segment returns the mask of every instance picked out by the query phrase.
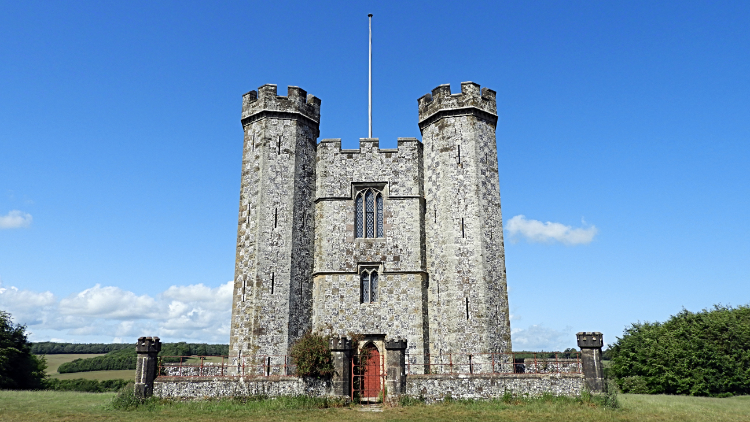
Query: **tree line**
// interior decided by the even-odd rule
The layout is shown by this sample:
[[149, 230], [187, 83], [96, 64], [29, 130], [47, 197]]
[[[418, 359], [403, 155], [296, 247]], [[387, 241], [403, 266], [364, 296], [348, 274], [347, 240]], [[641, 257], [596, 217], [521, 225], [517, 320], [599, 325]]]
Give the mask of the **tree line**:
[[103, 354], [118, 350], [124, 349], [133, 348], [134, 344], [110, 343], [112, 344], [98, 343], [69, 343], [47, 342], [37, 342], [31, 344], [31, 353], [38, 355], [61, 354]]

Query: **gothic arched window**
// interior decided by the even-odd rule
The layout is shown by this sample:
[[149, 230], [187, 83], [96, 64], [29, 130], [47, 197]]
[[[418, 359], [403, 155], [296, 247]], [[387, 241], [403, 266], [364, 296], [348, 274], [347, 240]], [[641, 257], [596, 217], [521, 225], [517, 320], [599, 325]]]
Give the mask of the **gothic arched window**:
[[357, 238], [383, 238], [383, 196], [380, 191], [372, 188], [367, 188], [358, 192], [355, 199], [355, 233]]
[[361, 303], [373, 303], [378, 301], [378, 273], [376, 269], [362, 269], [360, 274], [361, 288]]

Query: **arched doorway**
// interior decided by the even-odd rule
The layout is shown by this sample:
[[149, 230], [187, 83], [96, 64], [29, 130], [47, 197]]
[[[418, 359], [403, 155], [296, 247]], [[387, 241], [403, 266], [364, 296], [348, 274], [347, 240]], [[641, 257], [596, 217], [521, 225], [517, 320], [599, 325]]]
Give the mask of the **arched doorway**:
[[376, 346], [372, 342], [364, 346], [360, 355], [366, 358], [366, 363], [363, 358], [362, 366], [363, 364], [362, 395], [362, 400], [372, 402], [378, 401], [381, 397], [381, 393], [383, 385], [382, 363], [381, 355]]

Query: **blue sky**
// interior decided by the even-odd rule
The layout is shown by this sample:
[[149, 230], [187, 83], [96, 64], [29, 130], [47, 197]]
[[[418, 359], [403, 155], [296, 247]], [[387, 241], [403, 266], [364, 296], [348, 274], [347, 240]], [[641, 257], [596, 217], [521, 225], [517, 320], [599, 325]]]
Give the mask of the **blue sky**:
[[242, 140], [240, 117], [241, 95], [265, 83], [299, 86], [322, 99], [321, 138], [342, 138], [344, 147], [355, 147], [367, 133], [367, 13], [374, 13], [374, 133], [384, 147], [395, 147], [396, 137], [419, 137], [416, 100], [439, 84], [473, 81], [497, 91], [499, 121], [497, 135], [503, 215], [506, 225], [506, 256], [514, 349], [553, 349], [575, 346], [575, 331], [602, 331], [609, 343], [633, 322], [663, 320], [683, 309], [697, 311], [717, 303], [737, 305], [750, 303], [750, 34], [750, 5], [746, 2], [475, 2], [465, 6], [454, 2], [69, 2], [1, 1], [0, 22], [0, 307], [28, 326], [34, 340], [131, 341], [141, 335], [159, 335], [166, 340], [227, 342], [235, 247]]

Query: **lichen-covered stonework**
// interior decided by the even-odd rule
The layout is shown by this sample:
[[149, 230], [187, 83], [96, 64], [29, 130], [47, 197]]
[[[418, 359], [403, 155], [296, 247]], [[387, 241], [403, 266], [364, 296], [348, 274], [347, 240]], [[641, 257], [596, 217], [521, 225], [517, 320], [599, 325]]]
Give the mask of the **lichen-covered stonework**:
[[[425, 373], [425, 362], [438, 363], [451, 354], [464, 353], [503, 353], [511, 350], [495, 131], [497, 121], [495, 92], [472, 83], [462, 83], [462, 93], [451, 95], [449, 86], [442, 85], [418, 100], [422, 142], [414, 138], [399, 138], [396, 149], [380, 149], [378, 139], [361, 138], [359, 149], [343, 150], [339, 139], [318, 140], [321, 101], [297, 87], [289, 87], [288, 96], [277, 96], [276, 85], [265, 85], [243, 96], [242, 118], [244, 141], [230, 353], [235, 376], [245, 367], [270, 363], [272, 374], [280, 374], [291, 345], [307, 330], [324, 330], [338, 335], [359, 334], [378, 340], [401, 338], [407, 340], [410, 373]], [[364, 188], [376, 188], [383, 196], [383, 238], [355, 238], [355, 197]], [[380, 277], [375, 303], [360, 303], [360, 269], [376, 269]], [[482, 357], [478, 355], [473, 363], [481, 364]]]

